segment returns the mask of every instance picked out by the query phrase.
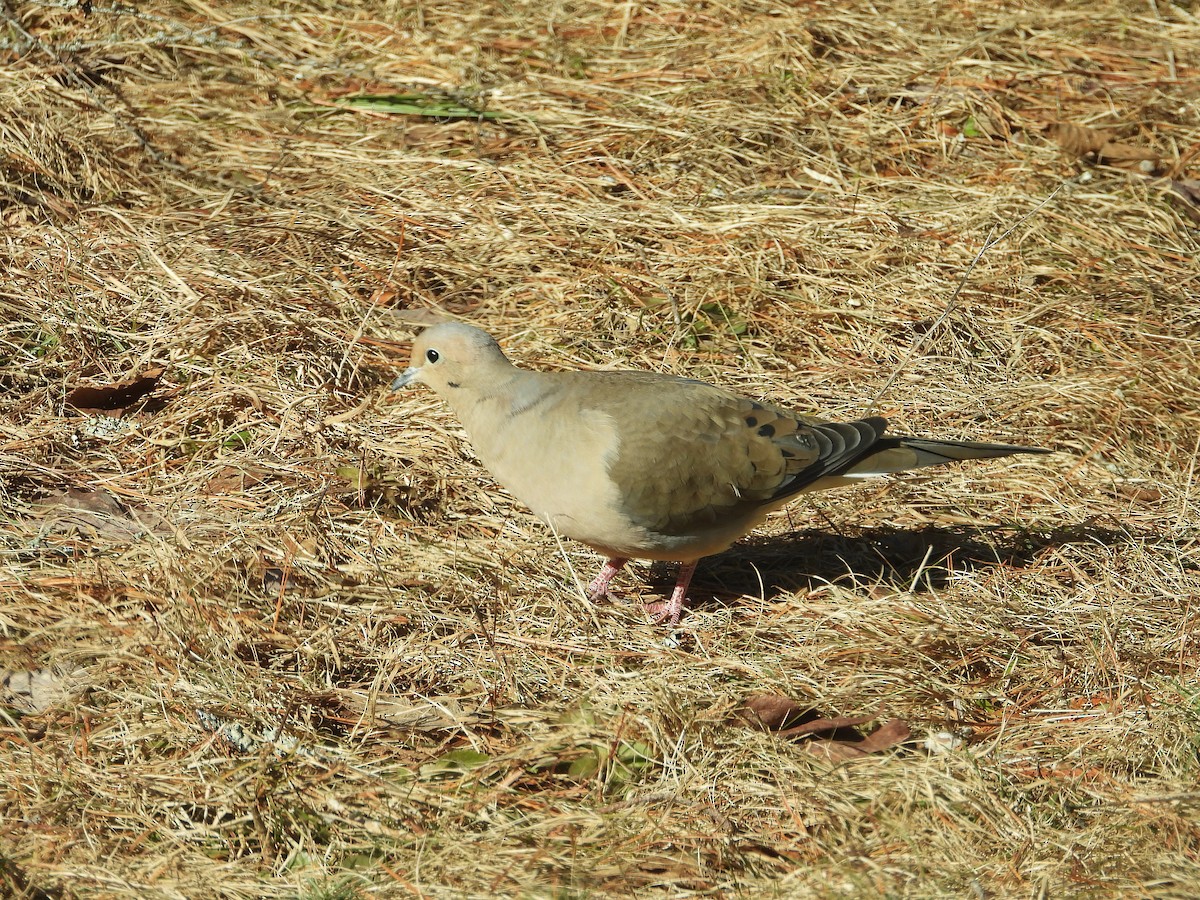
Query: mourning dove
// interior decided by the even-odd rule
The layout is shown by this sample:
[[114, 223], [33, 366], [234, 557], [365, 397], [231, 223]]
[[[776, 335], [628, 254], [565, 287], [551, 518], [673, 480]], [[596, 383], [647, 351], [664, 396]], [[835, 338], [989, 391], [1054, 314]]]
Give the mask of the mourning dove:
[[393, 390], [418, 381], [432, 388], [457, 414], [481, 460], [497, 480], [556, 531], [604, 553], [607, 562], [588, 590], [592, 599], [603, 598], [613, 577], [630, 558], [679, 561], [682, 565], [670, 600], [647, 607], [656, 622], [674, 625], [679, 619], [698, 559], [723, 551], [798, 494], [851, 484], [863, 478], [967, 459], [1050, 452], [1040, 448], [883, 435], [888, 421], [878, 416], [847, 423], [822, 423], [698, 380], [642, 371], [532, 371], [514, 366], [489, 334], [468, 324], [444, 323], [425, 330], [414, 341], [409, 368], [392, 383]]

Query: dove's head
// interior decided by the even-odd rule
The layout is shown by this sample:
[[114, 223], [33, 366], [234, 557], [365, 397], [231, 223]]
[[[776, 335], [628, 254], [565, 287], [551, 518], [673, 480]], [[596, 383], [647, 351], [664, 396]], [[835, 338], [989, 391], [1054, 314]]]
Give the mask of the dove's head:
[[393, 390], [418, 382], [424, 383], [440, 395], [449, 396], [460, 390], [470, 393], [482, 392], [507, 370], [511, 371], [512, 366], [494, 339], [481, 329], [461, 323], [443, 323], [427, 329], [417, 336], [413, 344], [409, 367], [390, 385]]

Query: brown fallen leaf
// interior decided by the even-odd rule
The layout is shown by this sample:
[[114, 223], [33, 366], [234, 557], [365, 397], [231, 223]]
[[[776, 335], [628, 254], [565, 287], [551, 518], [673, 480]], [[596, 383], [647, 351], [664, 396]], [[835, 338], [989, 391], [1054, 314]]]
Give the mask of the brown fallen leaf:
[[39, 714], [70, 695], [74, 681], [82, 674], [82, 669], [69, 673], [56, 668], [40, 668], [27, 670], [0, 670], [0, 703], [26, 714]]
[[43, 530], [48, 533], [61, 533], [74, 532], [93, 538], [105, 537], [112, 540], [125, 541], [134, 538], [142, 529], [132, 522], [119, 502], [107, 491], [67, 487], [35, 502], [33, 508], [44, 522]]
[[66, 403], [83, 413], [119, 416], [135, 404], [146, 399], [157, 387], [166, 368], [159, 367], [148, 370], [140, 375], [114, 385], [93, 386], [83, 385], [75, 388], [66, 396]]
[[1174, 205], [1195, 222], [1200, 223], [1200, 180], [1178, 179], [1171, 179], [1169, 183], [1170, 193], [1182, 199], [1175, 201]]
[[32, 508], [42, 521], [41, 529], [44, 534], [75, 533], [90, 540], [125, 543], [151, 531], [163, 532], [171, 530], [164, 519], [152, 512], [128, 510], [108, 491], [71, 487], [57, 491], [33, 503]]
[[1069, 123], [1052, 123], [1044, 127], [1045, 133], [1070, 155], [1081, 157], [1093, 155], [1097, 162], [1107, 165], [1134, 169], [1145, 174], [1152, 174], [1161, 159], [1160, 153], [1147, 148], [1111, 140], [1105, 131]]
[[787, 696], [773, 695], [753, 695], [745, 699], [735, 712], [735, 716], [742, 719], [748, 724], [763, 730], [779, 730], [801, 718], [809, 711]]
[[911, 729], [904, 721], [897, 719], [890, 719], [882, 724], [879, 728], [865, 736], [863, 740], [857, 744], [857, 748], [864, 753], [869, 754], [882, 752], [908, 739], [911, 735]]
[[1097, 153], [1097, 161], [1106, 165], [1134, 169], [1144, 174], [1153, 174], [1157, 171], [1161, 156], [1155, 151], [1129, 144], [1117, 142], [1106, 142]]
[[1156, 502], [1161, 500], [1163, 496], [1162, 491], [1154, 487], [1127, 483], [1120, 483], [1113, 486], [1110, 492], [1139, 502]]
[[242, 494], [250, 488], [263, 483], [266, 470], [245, 466], [237, 468], [226, 466], [220, 469], [209, 479], [204, 488], [205, 494]]
[[735, 711], [735, 717], [756, 729], [777, 732], [782, 736], [793, 737], [834, 731], [863, 724], [877, 717], [875, 714], [851, 717], [825, 717], [817, 710], [783, 695], [765, 694], [749, 696]]
[[778, 732], [781, 737], [799, 737], [827, 733], [838, 734], [873, 720], [878, 717], [878, 713], [851, 717], [832, 717], [816, 718], [798, 725], [784, 729]]
[[827, 739], [812, 740], [805, 745], [815, 755], [821, 756], [832, 762], [840, 762], [864, 757], [882, 752], [903, 742], [911, 736], [911, 730], [906, 723], [898, 719], [891, 719], [859, 741]]
[[1106, 134], [1096, 129], [1067, 123], [1051, 123], [1044, 126], [1044, 133], [1058, 144], [1068, 154], [1081, 157], [1089, 154], [1098, 152], [1102, 146], [1109, 141]]
[[436, 325], [452, 318], [439, 310], [423, 308], [395, 309], [389, 309], [389, 314], [401, 323], [425, 326]]
[[342, 690], [336, 693], [336, 698], [341, 704], [345, 712], [363, 720], [408, 731], [432, 732], [459, 729], [466, 725], [484, 721], [489, 718], [478, 710], [464, 709], [458, 697], [424, 698], [408, 698], [378, 693], [369, 693], [364, 691]]
[[735, 710], [733, 719], [755, 729], [776, 732], [780, 737], [793, 738], [808, 737], [805, 746], [813, 753], [834, 761], [856, 758], [884, 751], [906, 740], [911, 732], [906, 723], [896, 719], [890, 720], [870, 734], [862, 735], [856, 728], [878, 718], [878, 713], [855, 716], [829, 717], [784, 695], [765, 694], [748, 696]]

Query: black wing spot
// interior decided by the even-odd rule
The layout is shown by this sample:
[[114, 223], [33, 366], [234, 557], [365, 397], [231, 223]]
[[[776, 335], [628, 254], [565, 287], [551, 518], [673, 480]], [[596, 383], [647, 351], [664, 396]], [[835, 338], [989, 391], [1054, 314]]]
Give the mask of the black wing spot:
[[758, 435], [769, 439], [775, 435], [775, 430], [774, 425], [766, 424], [757, 430]]
[[747, 426], [752, 428], [758, 425], [758, 421], [757, 417], [752, 416], [746, 416], [745, 421]]
[[757, 411], [762, 411], [765, 407], [760, 403], [755, 401], [751, 401], [751, 406], [752, 410]]

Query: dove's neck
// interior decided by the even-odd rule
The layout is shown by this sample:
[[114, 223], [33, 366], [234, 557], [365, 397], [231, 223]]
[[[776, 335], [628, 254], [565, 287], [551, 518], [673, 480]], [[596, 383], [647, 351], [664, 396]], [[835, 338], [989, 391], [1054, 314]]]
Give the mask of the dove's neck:
[[507, 366], [488, 374], [494, 376], [482, 381], [471, 390], [447, 398], [481, 456], [488, 457], [495, 444], [509, 442], [509, 429], [552, 397], [554, 393], [553, 380], [542, 373]]

